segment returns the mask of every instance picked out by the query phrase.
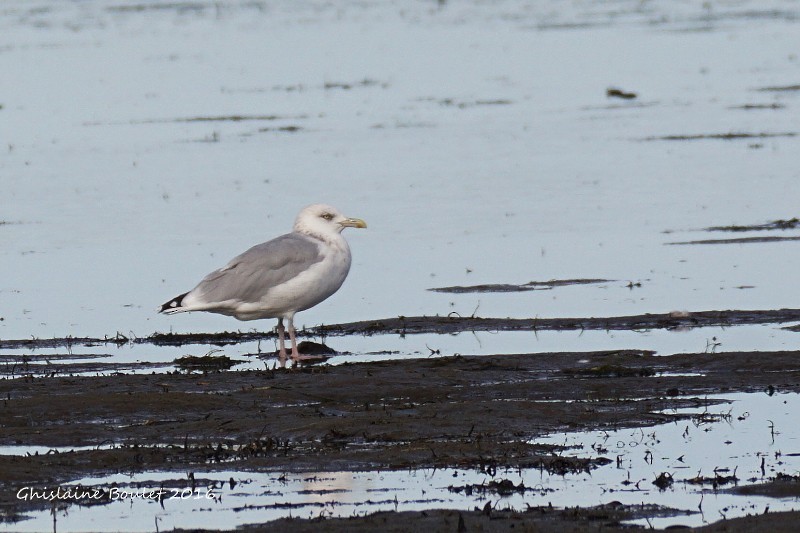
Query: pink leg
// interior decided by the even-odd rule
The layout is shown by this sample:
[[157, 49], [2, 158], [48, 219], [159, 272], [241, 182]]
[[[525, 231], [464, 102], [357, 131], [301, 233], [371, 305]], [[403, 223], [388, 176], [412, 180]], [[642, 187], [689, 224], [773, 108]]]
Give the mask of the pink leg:
[[300, 354], [297, 345], [295, 333], [295, 329], [293, 324], [293, 320], [291, 317], [288, 321], [288, 329], [291, 342], [291, 347], [292, 351], [291, 356], [294, 361], [305, 360], [313, 360], [322, 359], [322, 357], [313, 355], [306, 355]]
[[[279, 317], [277, 327], [279, 342], [279, 355], [282, 360], [285, 360], [287, 356], [285, 345], [285, 329], [283, 324], [283, 320]], [[290, 335], [292, 339], [292, 343], [294, 346], [294, 338], [290, 321]]]
[[288, 327], [291, 344], [292, 355], [291, 353], [292, 359], [298, 360], [304, 357], [298, 351], [295, 333], [295, 329], [293, 323], [293, 318], [288, 318]]

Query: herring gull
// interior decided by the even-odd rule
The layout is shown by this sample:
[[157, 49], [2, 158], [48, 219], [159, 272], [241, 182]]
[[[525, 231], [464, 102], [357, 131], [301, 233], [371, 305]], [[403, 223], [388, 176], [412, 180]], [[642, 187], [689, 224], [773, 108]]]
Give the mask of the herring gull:
[[276, 318], [281, 360], [286, 358], [284, 318], [288, 323], [288, 331], [291, 343], [291, 357], [296, 360], [304, 357], [298, 352], [293, 319], [295, 314], [319, 304], [338, 290], [348, 274], [351, 263], [350, 248], [341, 233], [345, 227], [366, 228], [366, 223], [360, 219], [346, 217], [330, 205], [314, 204], [303, 209], [296, 218], [292, 232], [255, 246], [233, 259], [225, 266], [209, 274], [193, 289], [163, 304], [159, 312], [168, 314], [196, 311], [206, 311], [235, 317], [240, 320]]

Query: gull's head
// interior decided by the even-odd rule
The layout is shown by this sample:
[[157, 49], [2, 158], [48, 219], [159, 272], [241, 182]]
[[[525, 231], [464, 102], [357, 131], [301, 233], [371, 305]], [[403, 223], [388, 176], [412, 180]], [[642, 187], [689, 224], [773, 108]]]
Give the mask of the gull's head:
[[298, 215], [294, 224], [294, 231], [322, 238], [340, 233], [345, 227], [364, 228], [368, 227], [363, 220], [356, 218], [348, 218], [335, 208], [329, 205], [323, 204], [314, 204], [304, 208]]

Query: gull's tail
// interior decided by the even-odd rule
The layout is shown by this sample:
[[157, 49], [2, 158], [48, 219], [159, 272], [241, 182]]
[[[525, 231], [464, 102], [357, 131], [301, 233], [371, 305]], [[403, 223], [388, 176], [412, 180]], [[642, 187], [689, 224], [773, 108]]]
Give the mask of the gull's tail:
[[161, 307], [159, 311], [160, 313], [171, 314], [186, 311], [183, 307], [183, 301], [186, 296], [190, 291], [180, 295], [165, 303]]

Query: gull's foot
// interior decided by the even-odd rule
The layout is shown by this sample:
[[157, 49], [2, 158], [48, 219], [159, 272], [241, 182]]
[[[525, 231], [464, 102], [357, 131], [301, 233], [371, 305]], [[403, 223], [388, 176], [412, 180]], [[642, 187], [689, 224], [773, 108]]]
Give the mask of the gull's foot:
[[288, 358], [292, 360], [293, 366], [300, 362], [309, 363], [314, 363], [323, 362], [327, 360], [331, 357], [338, 354], [336, 351], [323, 344], [308, 341], [304, 341], [300, 343], [290, 351], [276, 352], [281, 362], [281, 366], [285, 368], [285, 363]]
[[292, 353], [291, 358], [295, 361], [321, 361], [326, 360], [331, 356], [325, 355], [314, 355], [308, 354]]

